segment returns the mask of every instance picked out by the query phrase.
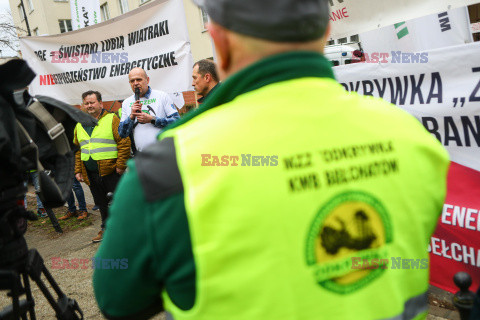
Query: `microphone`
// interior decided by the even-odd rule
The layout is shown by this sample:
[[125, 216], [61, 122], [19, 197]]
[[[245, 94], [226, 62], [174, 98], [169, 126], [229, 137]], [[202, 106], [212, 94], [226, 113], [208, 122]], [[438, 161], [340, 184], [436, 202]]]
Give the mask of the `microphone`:
[[135, 101], [138, 101], [140, 98], [140, 89], [137, 87], [136, 87], [134, 92], [135, 94]]

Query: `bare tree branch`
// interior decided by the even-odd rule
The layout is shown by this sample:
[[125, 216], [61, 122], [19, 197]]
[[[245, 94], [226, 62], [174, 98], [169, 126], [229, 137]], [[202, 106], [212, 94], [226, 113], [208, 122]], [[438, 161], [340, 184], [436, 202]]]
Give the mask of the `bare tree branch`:
[[25, 34], [26, 31], [22, 28], [15, 26], [13, 22], [13, 19], [10, 12], [2, 12], [0, 15], [0, 48], [8, 48], [15, 51], [19, 51], [19, 41], [18, 34]]

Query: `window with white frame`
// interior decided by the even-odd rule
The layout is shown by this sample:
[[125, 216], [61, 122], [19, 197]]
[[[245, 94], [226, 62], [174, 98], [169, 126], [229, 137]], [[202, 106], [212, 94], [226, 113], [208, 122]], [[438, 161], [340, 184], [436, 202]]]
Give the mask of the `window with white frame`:
[[126, 0], [118, 0], [119, 5], [121, 14], [127, 13], [129, 11], [128, 6], [128, 1]]
[[27, 0], [29, 11], [30, 12], [31, 12], [35, 9], [34, 8], [32, 0]]
[[22, 4], [20, 4], [19, 6], [18, 4], [18, 9], [20, 17], [22, 21], [25, 20], [25, 15], [24, 13]]
[[106, 21], [110, 19], [109, 12], [108, 4], [106, 1], [104, 4], [100, 6], [102, 21]]
[[59, 22], [60, 32], [63, 33], [70, 31], [72, 31], [72, 26], [71, 21], [70, 19], [67, 19], [63, 20], [59, 20]]
[[202, 8], [200, 8], [201, 12], [202, 24], [203, 30], [207, 30], [207, 23], [209, 22], [209, 18], [207, 12]]

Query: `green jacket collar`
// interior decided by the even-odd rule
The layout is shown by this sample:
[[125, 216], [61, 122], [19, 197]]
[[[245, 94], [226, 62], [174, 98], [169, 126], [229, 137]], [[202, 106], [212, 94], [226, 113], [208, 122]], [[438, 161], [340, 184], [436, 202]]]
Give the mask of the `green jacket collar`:
[[209, 95], [203, 104], [197, 109], [190, 112], [181, 119], [169, 126], [166, 130], [180, 126], [200, 114], [215, 107], [229, 102], [239, 95], [252, 91], [273, 83], [305, 77], [313, 77], [334, 78], [330, 62], [322, 55], [316, 52], [298, 51], [274, 55], [261, 60], [236, 73], [223, 82], [222, 85]]
[[206, 95], [202, 97], [197, 100], [198, 103], [202, 103], [206, 100], [208, 96], [212, 94], [214, 91], [215, 90], [220, 86], [220, 82], [216, 84]]

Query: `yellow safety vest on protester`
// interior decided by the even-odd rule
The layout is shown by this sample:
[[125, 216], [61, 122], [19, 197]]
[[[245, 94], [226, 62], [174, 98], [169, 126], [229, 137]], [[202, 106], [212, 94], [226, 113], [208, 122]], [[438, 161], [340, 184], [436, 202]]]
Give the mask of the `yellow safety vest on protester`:
[[[427, 295], [429, 275], [427, 245], [436, 225], [444, 201], [448, 155], [439, 143], [427, 133], [419, 122], [402, 110], [381, 100], [347, 93], [334, 79], [302, 78], [272, 84], [237, 97], [229, 103], [216, 107], [165, 133], [162, 137], [174, 137], [178, 165], [184, 187], [185, 205], [191, 236], [197, 278], [195, 306], [187, 311], [178, 309], [164, 291], [165, 307], [176, 320], [313, 319], [423, 319], [427, 312]], [[240, 124], [246, 124], [238, 134], [222, 135]], [[208, 143], [198, 143], [198, 132], [208, 137]], [[392, 126], [392, 118], [396, 119], [396, 125]], [[378, 267], [388, 261], [385, 268]]]
[[79, 145], [81, 149], [81, 161], [87, 161], [91, 156], [93, 160], [113, 159], [117, 157], [117, 145], [114, 139], [112, 128], [112, 122], [114, 115], [112, 112], [104, 116], [98, 121], [98, 125], [94, 127], [91, 137], [88, 134], [80, 123], [77, 124], [75, 128]]

